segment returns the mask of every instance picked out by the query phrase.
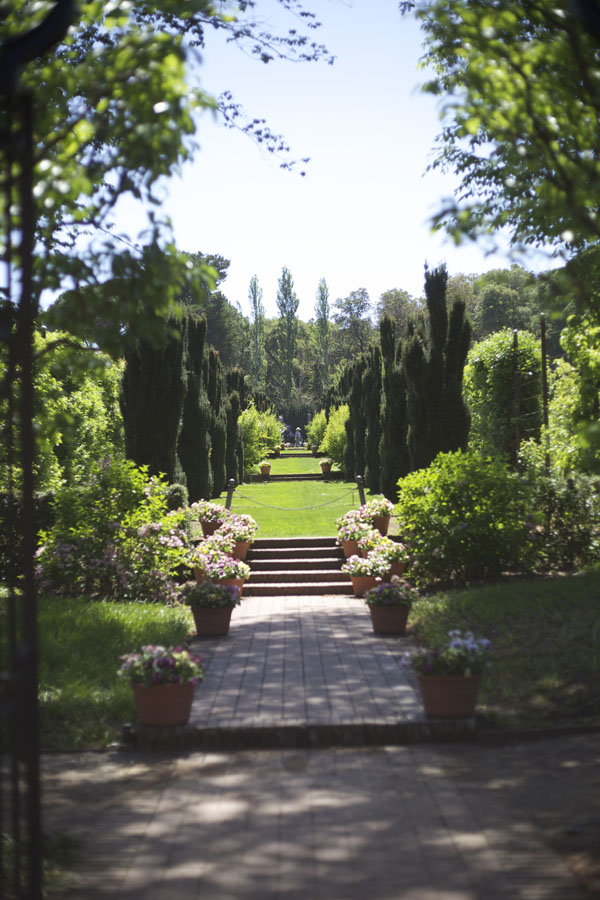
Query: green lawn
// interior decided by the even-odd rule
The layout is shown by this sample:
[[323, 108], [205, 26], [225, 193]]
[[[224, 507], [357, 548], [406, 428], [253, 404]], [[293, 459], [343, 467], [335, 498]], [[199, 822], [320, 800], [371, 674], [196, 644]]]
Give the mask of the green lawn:
[[[270, 460], [272, 466], [271, 471], [272, 475], [307, 474], [321, 474], [320, 461], [321, 457], [314, 457], [307, 453], [306, 457], [300, 458], [287, 457], [283, 455]], [[338, 470], [334, 465], [333, 470]]]
[[[282, 482], [268, 482], [244, 484], [237, 487], [233, 495], [232, 510], [238, 513], [247, 513], [253, 516], [259, 525], [258, 537], [332, 536], [336, 534], [335, 521], [349, 509], [361, 505], [357, 486], [351, 482], [332, 481]], [[225, 502], [223, 498], [216, 502]]]

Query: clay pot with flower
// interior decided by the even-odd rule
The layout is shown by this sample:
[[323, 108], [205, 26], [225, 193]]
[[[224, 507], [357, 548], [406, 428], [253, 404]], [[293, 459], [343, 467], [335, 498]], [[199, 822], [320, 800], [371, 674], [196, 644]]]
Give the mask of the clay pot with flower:
[[371, 500], [361, 506], [359, 510], [363, 519], [367, 520], [371, 523], [372, 527], [380, 531], [381, 535], [386, 535], [388, 531], [390, 520], [394, 507], [390, 501], [383, 497]]
[[321, 470], [323, 474], [328, 474], [331, 472], [332, 464], [332, 459], [328, 458], [324, 458], [320, 460], [320, 464]]
[[388, 563], [385, 558], [378, 556], [377, 551], [372, 551], [365, 557], [354, 555], [350, 556], [342, 566], [342, 570], [350, 576], [355, 596], [361, 596], [368, 591], [376, 586], [388, 569]]
[[394, 576], [401, 576], [405, 573], [410, 559], [410, 555], [407, 546], [403, 543], [385, 536], [381, 536], [377, 545], [377, 549], [380, 554], [386, 557], [389, 563], [389, 568], [384, 580], [388, 581]]
[[405, 580], [393, 575], [389, 582], [382, 582], [367, 592], [365, 599], [371, 618], [373, 630], [376, 634], [405, 634], [408, 616], [412, 604], [418, 597], [416, 590]]
[[195, 577], [198, 583], [206, 580], [237, 587], [241, 596], [244, 582], [250, 576], [250, 568], [244, 561], [240, 560], [221, 550], [211, 542], [207, 540], [194, 549], [191, 560]]
[[131, 685], [137, 710], [139, 724], [145, 726], [173, 726], [184, 725], [188, 721], [192, 705], [195, 686], [203, 677], [202, 659], [181, 646], [165, 647], [161, 645], [144, 645], [137, 651], [121, 656], [121, 666], [118, 672], [119, 677], [128, 681]]
[[213, 503], [207, 500], [199, 500], [191, 505], [191, 509], [198, 518], [205, 536], [210, 536], [222, 525], [230, 514], [229, 510], [225, 507], [219, 504]]
[[258, 530], [258, 525], [252, 516], [245, 514], [239, 514], [231, 513], [227, 519], [218, 530], [217, 534], [225, 535], [233, 539], [234, 545], [232, 555], [239, 559], [244, 560]]
[[190, 607], [195, 623], [197, 635], [203, 637], [223, 636], [229, 633], [232, 611], [241, 601], [239, 589], [235, 586], [231, 586], [207, 580], [201, 582], [188, 581], [181, 587], [179, 595], [180, 601]]
[[271, 462], [267, 459], [262, 459], [258, 464], [260, 470], [261, 476], [266, 476], [270, 475], [271, 467]]
[[360, 538], [373, 531], [372, 525], [362, 517], [359, 510], [350, 510], [345, 514], [336, 520], [337, 534], [337, 541], [342, 547], [344, 554], [347, 559], [353, 555], [359, 555], [359, 549], [358, 542]]
[[482, 674], [488, 662], [491, 643], [487, 638], [477, 638], [469, 631], [452, 630], [448, 634], [449, 640], [433, 648], [423, 648], [406, 657], [405, 664], [411, 665], [416, 672], [424, 708], [427, 715], [437, 717], [466, 717], [474, 715]]

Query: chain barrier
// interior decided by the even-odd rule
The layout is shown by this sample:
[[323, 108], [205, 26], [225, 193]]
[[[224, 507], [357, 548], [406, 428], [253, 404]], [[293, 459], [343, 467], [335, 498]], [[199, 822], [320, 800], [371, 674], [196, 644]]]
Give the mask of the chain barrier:
[[[250, 503], [253, 503], [271, 509], [283, 511], [301, 511], [315, 509], [336, 503], [342, 500], [347, 496], [356, 492], [356, 488], [352, 488], [342, 495], [326, 502], [312, 506], [300, 507], [282, 507], [269, 505], [253, 498], [249, 498], [238, 493], [235, 497], [246, 500]], [[232, 509], [237, 508], [232, 505]], [[239, 505], [235, 505], [239, 508]]]

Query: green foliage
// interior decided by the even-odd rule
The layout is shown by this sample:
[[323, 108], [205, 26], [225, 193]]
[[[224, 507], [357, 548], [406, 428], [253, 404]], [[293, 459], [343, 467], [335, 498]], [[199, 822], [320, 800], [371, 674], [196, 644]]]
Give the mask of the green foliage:
[[[473, 347], [470, 352], [465, 370], [465, 395], [471, 411], [471, 421], [470, 446], [482, 453], [503, 456], [515, 466], [517, 457], [517, 434], [523, 439], [539, 440], [542, 413], [541, 370], [541, 353], [538, 341], [533, 335], [523, 332], [518, 333], [518, 350], [514, 351], [514, 335], [508, 328], [491, 336]], [[515, 373], [518, 379], [519, 413], [517, 418], [515, 406]]]
[[[104, 353], [92, 352], [79, 341], [64, 332], [36, 332], [34, 336], [35, 367], [34, 374], [35, 402], [35, 421], [37, 452], [35, 468], [37, 484], [40, 491], [53, 490], [66, 480], [79, 480], [84, 477], [92, 464], [105, 456], [123, 453], [123, 430], [118, 399], [122, 365], [114, 362]], [[4, 441], [0, 447], [0, 488], [7, 484], [6, 447]], [[0, 416], [6, 418], [8, 413], [7, 400], [5, 395], [0, 401]], [[0, 354], [0, 375], [4, 376], [6, 357]], [[17, 465], [13, 470], [13, 478], [18, 486], [20, 480], [20, 471]]]
[[250, 330], [251, 352], [253, 387], [255, 391], [263, 390], [265, 383], [265, 371], [266, 367], [265, 350], [265, 335], [264, 330], [265, 310], [262, 302], [263, 291], [259, 284], [257, 276], [253, 275], [250, 281], [248, 295], [250, 306]]
[[316, 295], [315, 310], [315, 321], [314, 340], [316, 349], [318, 377], [315, 392], [316, 396], [321, 396], [329, 390], [330, 372], [330, 364], [329, 360], [331, 341], [331, 326], [330, 319], [329, 290], [326, 282], [323, 277], [319, 282]]
[[569, 570], [595, 562], [600, 558], [600, 479], [576, 473], [567, 478], [548, 476], [541, 472], [531, 473], [536, 512], [543, 526], [534, 533], [537, 552], [541, 562], [548, 569]]
[[406, 392], [406, 381], [401, 361], [402, 342], [396, 347], [394, 322], [388, 315], [384, 315], [380, 323], [380, 339], [383, 367], [381, 416], [380, 465], [381, 490], [387, 498], [395, 502], [397, 498], [397, 489], [398, 479], [408, 473], [410, 465], [408, 456], [407, 437]]
[[460, 240], [464, 234], [475, 238], [507, 231], [514, 243], [563, 246], [567, 253], [599, 240], [600, 225], [593, 211], [598, 207], [598, 163], [594, 151], [600, 139], [600, 99], [596, 82], [598, 58], [596, 37], [586, 33], [568, 0], [524, 0], [492, 9], [486, 0], [426, 0], [416, 6], [425, 32], [425, 64], [434, 74], [424, 89], [443, 98], [444, 125], [433, 166], [459, 173], [458, 201], [445, 201], [435, 221]]
[[177, 457], [177, 445], [181, 429], [182, 415], [187, 383], [185, 367], [186, 348], [183, 338], [179, 336], [167, 336], [163, 346], [155, 347], [142, 338], [124, 354], [126, 363], [122, 381], [121, 408], [124, 423], [126, 456], [138, 465], [147, 466], [151, 475], [164, 474], [170, 482], [175, 480]]
[[561, 342], [580, 375], [579, 390], [579, 404], [575, 429], [580, 452], [581, 466], [590, 471], [598, 472], [600, 467], [600, 426], [598, 420], [600, 408], [600, 323], [596, 314], [586, 313], [579, 317], [571, 317], [562, 335]]
[[371, 492], [377, 493], [380, 489], [380, 446], [382, 430], [381, 419], [382, 363], [380, 350], [378, 346], [371, 346], [368, 353], [366, 367], [362, 377], [362, 402], [365, 413], [366, 429], [365, 454], [365, 483]]
[[534, 524], [529, 518], [533, 507], [531, 491], [523, 480], [497, 460], [484, 458], [473, 452], [460, 452], [439, 454], [429, 467], [412, 473], [399, 481], [399, 498], [396, 510], [399, 532], [408, 545], [414, 561], [411, 571], [423, 582], [437, 580], [469, 580], [493, 577], [506, 570], [517, 571], [530, 568], [534, 558], [533, 542]]
[[73, 596], [84, 594], [123, 600], [152, 601], [172, 601], [176, 598], [175, 577], [186, 560], [188, 514], [186, 510], [167, 512], [167, 484], [159, 478], [148, 478], [147, 467], [138, 468], [130, 461], [106, 460], [93, 469], [87, 484], [64, 486], [58, 490], [54, 503], [55, 524], [40, 536], [41, 546], [37, 553], [37, 576], [41, 592], [64, 593]]
[[323, 440], [327, 424], [327, 419], [325, 410], [321, 410], [315, 414], [307, 429], [308, 440], [312, 447], [319, 448]]
[[189, 313], [185, 318], [186, 336], [186, 353], [183, 361], [186, 369], [186, 391], [182, 409], [182, 418], [177, 450], [177, 455], [185, 476], [190, 502], [212, 495], [213, 480], [210, 456], [210, 428], [213, 414], [208, 399], [204, 383], [204, 371], [206, 323], [203, 318]]
[[227, 397], [225, 405], [226, 427], [226, 473], [227, 483], [233, 478], [237, 484], [242, 480], [240, 476], [240, 470], [243, 474], [243, 459], [240, 459], [240, 444], [242, 439], [238, 420], [240, 413], [240, 399], [237, 391], [232, 391]]
[[320, 448], [321, 452], [325, 454], [337, 463], [340, 468], [344, 469], [344, 462], [347, 439], [346, 424], [349, 420], [350, 416], [350, 410], [348, 404], [342, 404], [342, 405], [330, 411], [329, 419], [327, 425]]
[[246, 471], [250, 471], [277, 446], [281, 444], [281, 426], [275, 414], [271, 411], [259, 413], [253, 404], [250, 404], [247, 409], [242, 411], [239, 418], [239, 424], [241, 429], [244, 452], [244, 463]]
[[165, 504], [168, 511], [178, 510], [189, 505], [189, 498], [186, 486], [182, 484], [170, 484], [165, 492]]
[[403, 347], [402, 356], [407, 388], [407, 415], [408, 425], [407, 442], [411, 471], [427, 466], [438, 453], [466, 449], [470, 422], [469, 414], [462, 397], [462, 378], [471, 336], [470, 321], [466, 318], [464, 303], [458, 299], [454, 300], [448, 315], [446, 299], [447, 272], [444, 265], [434, 270], [425, 270], [425, 289], [428, 317], [426, 322], [418, 322]]
[[283, 396], [288, 401], [292, 391], [292, 380], [293, 362], [295, 354], [298, 331], [298, 323], [297, 312], [299, 300], [295, 293], [293, 279], [289, 270], [284, 266], [278, 283], [277, 306], [280, 317], [278, 325], [280, 350], [284, 361], [284, 389]]

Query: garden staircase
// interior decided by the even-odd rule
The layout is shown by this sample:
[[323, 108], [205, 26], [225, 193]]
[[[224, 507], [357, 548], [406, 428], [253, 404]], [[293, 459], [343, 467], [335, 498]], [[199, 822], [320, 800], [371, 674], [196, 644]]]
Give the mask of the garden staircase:
[[333, 537], [257, 539], [248, 554], [247, 561], [251, 569], [251, 574], [243, 589], [244, 596], [313, 595], [342, 594], [352, 595], [351, 579], [340, 569], [345, 557]]

